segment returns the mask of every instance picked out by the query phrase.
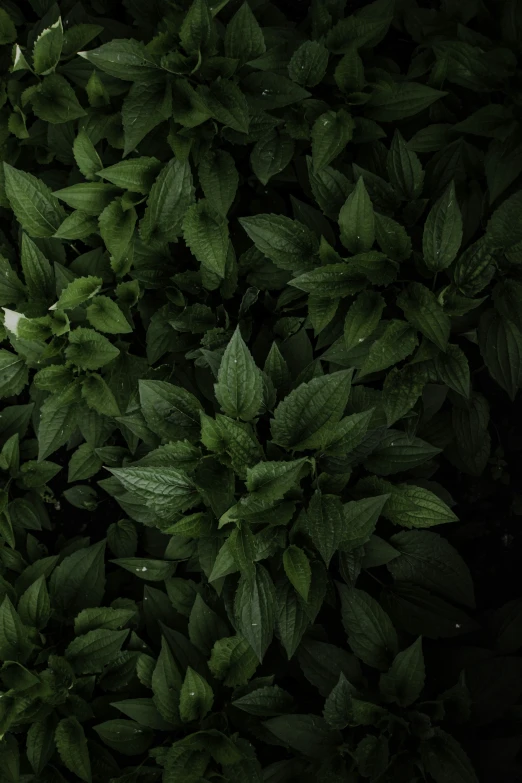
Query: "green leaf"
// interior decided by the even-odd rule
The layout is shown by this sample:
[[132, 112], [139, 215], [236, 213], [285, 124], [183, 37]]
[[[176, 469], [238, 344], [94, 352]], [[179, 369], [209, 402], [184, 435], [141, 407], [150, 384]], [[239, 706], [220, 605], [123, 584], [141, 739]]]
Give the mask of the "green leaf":
[[179, 695], [181, 691], [182, 683], [182, 678], [174, 658], [165, 637], [161, 638], [161, 650], [155, 667], [152, 676], [152, 682], [153, 700], [156, 707], [164, 719], [175, 725], [179, 725]]
[[51, 609], [50, 600], [46, 585], [45, 576], [41, 574], [25, 591], [21, 596], [18, 605], [18, 612], [23, 623], [41, 630], [46, 627], [51, 615]]
[[177, 511], [185, 510], [194, 504], [197, 499], [197, 493], [193, 483], [186, 473], [171, 467], [163, 467], [159, 468], [134, 466], [122, 468], [110, 468], [109, 470], [136, 499], [148, 505], [160, 518], [169, 519], [175, 517]]
[[207, 203], [225, 217], [235, 198], [239, 181], [239, 177], [233, 157], [226, 151], [212, 149], [204, 156], [198, 168], [198, 175]]
[[124, 137], [124, 144], [123, 155], [125, 156], [136, 149], [145, 136], [157, 126], [171, 117], [172, 105], [171, 92], [163, 74], [152, 74], [146, 81], [134, 83], [123, 102], [122, 111], [122, 121]]
[[441, 351], [445, 351], [449, 339], [451, 324], [449, 316], [445, 313], [442, 306], [438, 301], [436, 296], [424, 285], [415, 282], [408, 285], [397, 298], [397, 303], [404, 313], [408, 321], [426, 337], [434, 343]]
[[286, 397], [276, 408], [271, 426], [271, 431], [274, 442], [286, 449], [299, 450], [319, 448], [342, 418], [350, 394], [352, 371], [342, 370], [301, 384]]
[[3, 349], [0, 349], [0, 398], [18, 395], [26, 385], [28, 381], [28, 370], [22, 357]]
[[123, 260], [129, 252], [129, 248], [134, 232], [137, 219], [137, 215], [134, 208], [128, 209], [123, 208], [121, 199], [115, 199], [99, 214], [99, 221], [100, 233], [107, 249], [115, 262], [119, 262]]
[[438, 454], [442, 450], [419, 438], [414, 438], [399, 430], [389, 429], [383, 437], [378, 445], [365, 462], [365, 467], [371, 472], [384, 476], [407, 471], [428, 461]]
[[70, 207], [81, 211], [93, 216], [99, 216], [103, 211], [111, 202], [118, 193], [118, 189], [111, 184], [99, 182], [87, 182], [74, 185], [55, 191], [53, 195], [66, 203]]
[[373, 597], [363, 591], [340, 584], [338, 585], [341, 597], [342, 608], [341, 608], [343, 624], [348, 636], [348, 642], [355, 655], [366, 664], [381, 671], [386, 671], [398, 651], [398, 644], [397, 635], [389, 617]]
[[99, 673], [103, 671], [104, 667], [112, 663], [119, 655], [122, 645], [129, 633], [128, 629], [114, 631], [105, 629], [95, 629], [75, 638], [68, 646], [65, 653], [65, 657], [71, 663], [77, 675]]
[[443, 97], [447, 95], [447, 92], [437, 90], [426, 85], [410, 81], [391, 83], [381, 83], [373, 91], [367, 104], [366, 116], [378, 122], [393, 122], [414, 116], [427, 108]]
[[54, 194], [42, 181], [27, 172], [18, 170], [4, 162], [5, 191], [11, 207], [18, 221], [29, 236], [38, 237], [51, 237], [63, 221], [65, 214]]
[[101, 160], [88, 134], [82, 129], [76, 137], [73, 144], [73, 152], [76, 163], [80, 171], [86, 179], [91, 180], [95, 179], [95, 176], [102, 166]]
[[288, 136], [274, 132], [256, 143], [252, 151], [250, 158], [252, 169], [259, 180], [265, 186], [270, 179], [285, 169], [292, 159], [294, 152], [295, 145], [293, 140]]
[[364, 544], [369, 540], [375, 529], [379, 517], [383, 511], [389, 497], [388, 493], [345, 503], [343, 509], [343, 525], [340, 543], [340, 550], [349, 552]]
[[0, 11], [0, 45], [10, 44], [16, 41], [17, 35], [16, 28], [12, 19], [6, 10], [2, 8]]
[[226, 349], [220, 364], [217, 383], [214, 388], [217, 399], [222, 409], [228, 416], [245, 420], [249, 420], [255, 417], [261, 407], [263, 397], [261, 372], [256, 366], [254, 360], [241, 335], [239, 327], [237, 327]]
[[326, 700], [323, 713], [326, 721], [334, 729], [341, 730], [345, 728], [349, 725], [352, 714], [351, 706], [353, 693], [355, 689], [346, 678], [342, 671], [338, 682], [331, 691]]
[[314, 168], [319, 170], [327, 166], [341, 153], [352, 138], [355, 124], [350, 114], [342, 109], [338, 112], [328, 111], [317, 118], [312, 129], [312, 157]]
[[356, 186], [340, 210], [339, 219], [340, 234], [342, 244], [353, 254], [370, 251], [375, 240], [375, 218], [372, 203], [365, 186], [364, 179], [359, 177]]
[[329, 166], [316, 170], [311, 157], [306, 158], [311, 190], [316, 201], [323, 213], [333, 220], [337, 221], [340, 210], [352, 189], [352, 185], [344, 174]]
[[400, 262], [406, 260], [411, 256], [412, 250], [412, 242], [405, 228], [391, 218], [387, 216], [375, 213], [375, 224], [376, 240], [381, 250], [386, 256], [395, 261]]
[[425, 769], [432, 778], [438, 783], [450, 780], [455, 783], [478, 783], [478, 778], [467, 755], [458, 742], [451, 736], [437, 727], [432, 738], [425, 740], [421, 743], [421, 757]]
[[132, 328], [118, 305], [109, 297], [100, 295], [94, 297], [92, 302], [86, 309], [87, 318], [90, 324], [99, 331], [111, 334], [119, 334], [132, 332]]
[[219, 278], [225, 278], [226, 265], [229, 243], [229, 237], [228, 222], [224, 216], [214, 208], [204, 199], [190, 207], [186, 213], [183, 222], [183, 235], [186, 243], [192, 253], [201, 265]]
[[289, 284], [308, 293], [323, 297], [341, 297], [353, 295], [366, 285], [366, 282], [357, 271], [351, 271], [349, 265], [344, 263], [327, 265], [319, 267], [310, 272], [306, 272], [290, 281]]
[[39, 775], [45, 767], [52, 757], [55, 751], [55, 744], [54, 735], [56, 723], [56, 719], [52, 715], [41, 720], [33, 722], [27, 733], [27, 757], [35, 775]]
[[387, 159], [387, 168], [389, 179], [391, 184], [401, 195], [403, 199], [411, 201], [420, 197], [422, 191], [424, 179], [424, 173], [420, 162], [416, 154], [409, 149], [403, 137], [400, 132], [396, 129]]
[[53, 125], [72, 121], [86, 115], [85, 111], [79, 102], [74, 91], [67, 81], [63, 76], [54, 73], [50, 75], [45, 76], [31, 97], [33, 111], [38, 118]]
[[115, 39], [93, 50], [78, 52], [79, 55], [110, 76], [120, 79], [131, 81], [138, 81], [149, 76], [151, 69], [157, 68], [156, 60], [143, 43], [134, 39]]
[[239, 636], [234, 636], [218, 640], [215, 644], [208, 664], [212, 673], [218, 680], [222, 680], [225, 686], [236, 687], [247, 684], [255, 672], [259, 663], [256, 655], [247, 641]]
[[383, 393], [382, 402], [388, 426], [390, 426], [399, 420], [412, 409], [421, 395], [428, 379], [425, 368], [421, 365], [412, 364], [399, 369], [393, 368], [388, 374], [383, 385]]
[[487, 225], [487, 233], [495, 247], [502, 248], [510, 248], [522, 241], [522, 221], [520, 217], [520, 211], [522, 207], [522, 192], [518, 191], [506, 199], [494, 212]]
[[248, 133], [250, 121], [250, 116], [248, 104], [245, 95], [234, 82], [226, 80], [212, 82], [210, 87], [205, 89], [201, 94], [204, 100], [205, 105], [212, 117], [225, 126], [241, 133]]
[[463, 224], [462, 217], [455, 191], [455, 183], [452, 181], [430, 211], [425, 223], [423, 233], [423, 257], [424, 263], [431, 272], [438, 272], [448, 267], [456, 257], [462, 242], [463, 232]]
[[269, 214], [238, 219], [241, 225], [260, 252], [282, 269], [290, 271], [298, 271], [310, 268], [312, 259], [318, 248], [318, 241], [315, 234], [301, 223], [281, 215]]
[[8, 595], [5, 596], [0, 607], [0, 658], [4, 661], [15, 661], [22, 664], [26, 662], [33, 648], [33, 646], [28, 638], [27, 628], [22, 622]]
[[209, 5], [206, 0], [193, 0], [193, 1], [184, 19], [179, 32], [180, 41], [185, 51], [189, 54], [204, 51], [212, 41], [214, 33], [213, 19]]
[[87, 742], [83, 728], [75, 716], [71, 716], [60, 720], [56, 728], [55, 735], [56, 747], [58, 751], [60, 758], [65, 767], [71, 772], [87, 783], [91, 782], [91, 766]]
[[380, 690], [386, 702], [394, 702], [404, 707], [411, 705], [418, 699], [423, 689], [425, 680], [425, 669], [420, 636], [414, 643], [396, 656], [388, 672], [381, 674], [379, 682]]
[[373, 334], [379, 323], [385, 306], [385, 302], [381, 295], [373, 291], [362, 291], [357, 297], [350, 307], [347, 313], [344, 326], [344, 341], [347, 350], [350, 351], [357, 347]]
[[100, 177], [107, 180], [118, 187], [133, 192], [144, 194], [148, 194], [160, 172], [162, 165], [159, 160], [153, 157], [139, 157], [121, 161], [115, 164], [96, 171], [96, 174]]
[[340, 499], [334, 495], [323, 495], [320, 491], [316, 490], [313, 495], [306, 512], [305, 528], [324, 561], [327, 568], [343, 537], [344, 529], [343, 508]]
[[155, 560], [148, 558], [131, 557], [129, 558], [122, 558], [110, 561], [141, 579], [148, 581], [164, 581], [172, 576], [175, 568], [175, 563], [163, 560]]
[[99, 606], [102, 600], [105, 588], [104, 554], [105, 548], [105, 540], [94, 545], [80, 549], [72, 554], [65, 557], [53, 572], [50, 582], [50, 591], [53, 603], [53, 608], [61, 614], [71, 617], [76, 615], [82, 609]]
[[487, 237], [482, 237], [467, 248], [459, 257], [455, 265], [453, 275], [455, 284], [461, 292], [466, 296], [474, 296], [482, 290], [490, 281], [494, 271], [493, 263], [495, 259], [494, 252]]
[[247, 95], [249, 104], [256, 110], [269, 112], [274, 109], [282, 108], [292, 104], [300, 102], [310, 97], [310, 93], [297, 85], [291, 80], [280, 74], [265, 72], [259, 72], [248, 75], [242, 82], [242, 87]]
[[365, 85], [364, 64], [355, 46], [351, 46], [348, 50], [338, 62], [334, 74], [335, 81], [339, 89], [343, 92], [348, 93], [361, 91]]
[[359, 372], [359, 377], [383, 370], [398, 363], [412, 353], [418, 343], [414, 329], [404, 321], [398, 320], [392, 320], [387, 323], [383, 333], [372, 344], [368, 356], [364, 361]]
[[463, 351], [457, 346], [451, 344], [447, 346], [446, 353], [442, 353], [437, 356], [435, 362], [436, 371], [440, 381], [464, 397], [469, 399], [470, 393], [470, 371], [467, 358]]
[[268, 685], [261, 687], [257, 687], [249, 693], [234, 699], [233, 704], [235, 707], [251, 715], [258, 717], [266, 717], [278, 715], [286, 712], [291, 708], [293, 701], [292, 697], [287, 692], [277, 685], [272, 686]]
[[305, 87], [313, 87], [318, 85], [322, 81], [327, 69], [329, 55], [328, 51], [324, 45], [316, 41], [305, 41], [296, 50], [292, 56], [288, 65], [288, 74], [293, 81]]
[[340, 733], [330, 728], [324, 719], [315, 715], [297, 714], [275, 717], [265, 721], [263, 725], [284, 744], [308, 757], [315, 758], [324, 758], [334, 753], [334, 749], [342, 742]]
[[75, 210], [65, 218], [53, 236], [54, 238], [68, 240], [85, 239], [98, 232], [98, 223], [95, 216], [90, 215], [86, 212], [79, 210]]
[[38, 462], [44, 460], [67, 442], [77, 427], [76, 408], [76, 396], [67, 387], [62, 393], [52, 394], [46, 399], [41, 408], [38, 430]]
[[177, 440], [182, 437], [186, 437], [192, 440], [199, 435], [201, 404], [191, 393], [180, 387], [163, 381], [155, 381], [139, 380], [139, 387], [140, 402], [145, 419], [150, 429], [165, 440]]
[[228, 24], [226, 28], [224, 41], [225, 53], [227, 57], [239, 60], [241, 64], [260, 56], [266, 51], [266, 47], [262, 31], [248, 3], [244, 2]]
[[83, 398], [90, 409], [103, 416], [120, 416], [121, 412], [117, 402], [111, 390], [103, 378], [96, 373], [92, 373], [83, 380], [81, 389]]
[[478, 343], [482, 357], [491, 376], [507, 393], [513, 402], [522, 378], [522, 334], [514, 323], [504, 318], [493, 310], [487, 310], [482, 315], [479, 323], [478, 334]]
[[307, 462], [307, 457], [292, 461], [261, 462], [252, 468], [247, 468], [246, 486], [249, 494], [244, 496], [237, 505], [228, 511], [225, 516], [226, 521], [235, 518], [240, 518], [244, 515], [255, 514], [273, 506], [275, 502], [282, 499], [286, 493], [297, 485]]
[[272, 639], [275, 621], [275, 591], [273, 583], [267, 571], [261, 565], [256, 565], [254, 580], [250, 581], [241, 576], [234, 600], [234, 615], [238, 631], [243, 638], [248, 642], [261, 663]]
[[212, 689], [204, 678], [189, 666], [187, 669], [180, 694], [180, 716], [182, 721], [189, 722], [203, 719], [210, 710], [212, 706], [214, 698]]
[[421, 530], [401, 531], [389, 540], [401, 555], [386, 565], [396, 581], [411, 582], [471, 608], [475, 606], [473, 583], [469, 570], [465, 562], [452, 545], [441, 536], [430, 531]]
[[114, 360], [119, 354], [119, 349], [110, 343], [108, 339], [92, 329], [82, 327], [78, 327], [69, 334], [69, 345], [66, 350], [66, 356], [69, 361], [84, 370], [96, 370]]
[[39, 75], [45, 75], [51, 73], [55, 68], [59, 61], [62, 50], [63, 40], [63, 29], [61, 17], [59, 17], [57, 21], [49, 27], [42, 31], [36, 40], [33, 49], [33, 65], [35, 73]]
[[101, 288], [103, 283], [102, 278], [91, 276], [80, 277], [73, 280], [63, 289], [57, 302], [48, 309], [53, 310], [63, 310], [74, 309], [84, 302], [95, 296]]
[[309, 561], [305, 552], [297, 546], [291, 545], [285, 551], [283, 555], [283, 564], [285, 572], [289, 580], [302, 598], [307, 601], [311, 583], [311, 570]]
[[127, 756], [136, 756], [146, 752], [152, 741], [154, 736], [152, 730], [144, 727], [134, 721], [117, 719], [107, 721], [93, 727], [100, 738], [107, 746], [121, 754]]
[[159, 244], [175, 240], [181, 235], [183, 220], [188, 209], [194, 202], [194, 189], [191, 171], [189, 163], [172, 159], [162, 170], [154, 183], [151, 187], [144, 216], [140, 224], [140, 235], [145, 242], [153, 240]]

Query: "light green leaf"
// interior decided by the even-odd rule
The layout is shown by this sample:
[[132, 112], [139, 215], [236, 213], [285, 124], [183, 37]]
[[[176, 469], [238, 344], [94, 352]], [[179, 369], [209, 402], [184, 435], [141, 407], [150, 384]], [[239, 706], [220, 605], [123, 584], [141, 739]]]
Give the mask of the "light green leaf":
[[311, 583], [311, 570], [309, 561], [305, 552], [299, 546], [291, 545], [285, 551], [283, 555], [283, 564], [285, 572], [289, 580], [303, 600], [307, 601]]
[[53, 235], [53, 238], [67, 240], [85, 239], [93, 234], [98, 233], [98, 222], [96, 217], [80, 210], [75, 210], [65, 218], [58, 229]]
[[426, 220], [423, 233], [423, 257], [424, 263], [430, 271], [435, 272], [440, 271], [448, 267], [456, 257], [462, 242], [463, 232], [463, 225], [461, 212], [456, 196], [453, 180], [431, 209]]
[[355, 188], [348, 197], [339, 214], [339, 222], [342, 244], [353, 254], [370, 251], [375, 240], [375, 218], [372, 203], [366, 189], [363, 177], [359, 177]]
[[203, 199], [188, 209], [183, 220], [183, 236], [188, 247], [201, 265], [219, 278], [224, 278], [229, 246], [229, 237], [228, 222], [224, 216], [214, 208], [207, 200]]
[[84, 370], [96, 370], [114, 360], [119, 354], [119, 349], [112, 345], [107, 338], [92, 329], [82, 327], [78, 327], [69, 334], [69, 344], [65, 351], [67, 360]]
[[253, 358], [241, 335], [238, 326], [226, 349], [221, 361], [218, 374], [218, 381], [214, 388], [217, 399], [222, 409], [228, 416], [248, 421], [255, 417], [262, 405], [263, 396], [261, 372], [256, 366]]
[[255, 672], [259, 664], [257, 657], [248, 642], [239, 635], [218, 640], [213, 647], [209, 662], [210, 671], [218, 680], [222, 680], [224, 685], [228, 687], [238, 687], [247, 684]]
[[73, 280], [63, 289], [57, 302], [48, 309], [53, 310], [65, 310], [74, 309], [84, 302], [95, 296], [101, 288], [103, 283], [102, 278], [91, 276], [80, 277]]
[[214, 698], [212, 689], [205, 679], [205, 678], [188, 666], [180, 694], [180, 704], [179, 708], [181, 720], [187, 722], [202, 720], [210, 710], [212, 706]]
[[59, 61], [62, 50], [63, 40], [63, 29], [61, 16], [57, 21], [49, 27], [42, 31], [36, 40], [33, 49], [33, 65], [35, 73], [39, 75], [46, 75], [52, 72], [55, 68]]
[[115, 262], [119, 262], [123, 260], [129, 252], [129, 248], [134, 232], [137, 219], [137, 215], [134, 208], [124, 210], [121, 199], [114, 199], [102, 212], [99, 217], [100, 234], [108, 250]]
[[343, 416], [350, 391], [352, 370], [335, 372], [325, 376], [316, 378], [307, 383], [301, 384], [294, 390], [277, 406], [271, 426], [271, 431], [274, 442], [287, 449], [298, 450], [320, 447]]
[[115, 39], [93, 50], [80, 52], [77, 54], [92, 63], [97, 68], [115, 78], [131, 81], [137, 81], [148, 76], [151, 70], [158, 67], [154, 56], [149, 51], [145, 44], [135, 39]]
[[68, 469], [68, 482], [71, 483], [84, 480], [90, 478], [100, 470], [103, 464], [102, 460], [95, 452], [91, 445], [83, 442], [73, 454], [69, 462]]
[[348, 636], [348, 642], [355, 655], [366, 664], [381, 671], [387, 670], [398, 651], [398, 641], [396, 632], [389, 617], [376, 600], [362, 590], [339, 584], [342, 607], [342, 618], [344, 627]]
[[80, 171], [87, 180], [94, 180], [97, 173], [102, 166], [102, 163], [98, 153], [88, 134], [82, 129], [76, 137], [73, 144], [73, 152], [76, 163]]
[[148, 194], [160, 172], [162, 165], [160, 161], [153, 157], [138, 157], [125, 160], [97, 171], [97, 175], [103, 179], [107, 180], [118, 187], [135, 193]]
[[91, 783], [91, 766], [87, 744], [87, 740], [82, 726], [75, 716], [72, 716], [61, 719], [56, 728], [55, 735], [56, 747], [61, 760], [65, 767], [71, 772], [87, 783]]
[[131, 333], [132, 328], [120, 308], [113, 300], [106, 296], [101, 295], [94, 297], [92, 303], [86, 308], [87, 319], [92, 326], [99, 331], [111, 334]]
[[70, 207], [94, 216], [100, 215], [103, 211], [111, 202], [118, 193], [118, 189], [114, 185], [100, 182], [87, 182], [74, 185], [55, 191], [53, 195], [66, 203]]
[[5, 191], [11, 207], [18, 221], [29, 236], [38, 237], [49, 237], [53, 235], [63, 221], [65, 214], [56, 197], [42, 181], [27, 172], [18, 170], [4, 162]]
[[38, 429], [38, 462], [44, 460], [67, 442], [76, 429], [77, 423], [77, 403], [76, 390], [70, 387], [58, 394], [50, 394], [41, 407], [40, 419]]

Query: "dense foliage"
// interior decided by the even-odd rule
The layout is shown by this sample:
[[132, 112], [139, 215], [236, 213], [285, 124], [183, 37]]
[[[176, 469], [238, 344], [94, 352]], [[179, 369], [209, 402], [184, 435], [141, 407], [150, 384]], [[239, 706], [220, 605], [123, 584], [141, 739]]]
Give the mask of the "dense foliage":
[[508, 440], [500, 422], [520, 386], [522, 354], [522, 107], [521, 100], [522, 4], [517, 0], [378, 0], [369, 4], [348, 1], [130, 0], [32, 0], [26, 5], [0, 0], [0, 581], [0, 783], [120, 782], [131, 783], [358, 783], [468, 783], [519, 779], [522, 712], [522, 599], [477, 602], [471, 570], [459, 547], [480, 534], [479, 519], [458, 520], [471, 501], [508, 496], [505, 515], [521, 514], [522, 504], [510, 488]]

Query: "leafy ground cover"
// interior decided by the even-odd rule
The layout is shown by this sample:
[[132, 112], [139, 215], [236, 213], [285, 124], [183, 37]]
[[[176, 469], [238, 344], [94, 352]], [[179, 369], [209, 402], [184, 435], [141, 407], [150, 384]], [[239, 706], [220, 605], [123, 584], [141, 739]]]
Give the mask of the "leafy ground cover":
[[521, 97], [522, 5], [516, 0], [251, 1], [92, 0], [84, 2], [0, 3], [0, 782], [251, 783], [466, 783], [522, 780], [522, 602], [519, 583], [522, 447], [519, 397], [522, 356], [522, 172]]

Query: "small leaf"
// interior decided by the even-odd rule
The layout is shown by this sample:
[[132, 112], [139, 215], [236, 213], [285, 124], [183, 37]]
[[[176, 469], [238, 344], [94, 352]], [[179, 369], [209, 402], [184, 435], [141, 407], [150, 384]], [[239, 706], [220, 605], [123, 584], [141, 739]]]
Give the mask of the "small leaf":
[[446, 350], [450, 332], [451, 324], [449, 316], [445, 313], [442, 306], [437, 300], [436, 296], [425, 286], [419, 283], [410, 283], [397, 298], [397, 303], [404, 313], [408, 321], [442, 351]]
[[61, 760], [65, 767], [71, 772], [87, 783], [91, 782], [91, 767], [87, 743], [83, 728], [77, 719], [73, 716], [63, 719], [58, 723], [55, 733], [55, 740], [57, 749]]
[[189, 722], [203, 719], [210, 710], [214, 699], [212, 689], [203, 677], [195, 671], [189, 666], [187, 669], [180, 694], [180, 716], [183, 722]]
[[103, 282], [101, 278], [90, 276], [85, 277], [80, 277], [72, 281], [63, 289], [57, 302], [48, 309], [53, 310], [63, 310], [74, 309], [84, 302], [95, 296], [101, 288]]
[[381, 674], [379, 685], [380, 691], [387, 702], [394, 702], [404, 707], [409, 706], [418, 699], [424, 686], [425, 676], [425, 669], [420, 636], [410, 647], [397, 654], [388, 672]]
[[307, 601], [311, 582], [311, 570], [308, 558], [303, 550], [295, 545], [291, 545], [285, 551], [283, 557], [283, 563], [285, 572], [289, 580], [304, 600]]
[[189, 208], [183, 221], [183, 235], [187, 245], [200, 264], [219, 278], [224, 278], [229, 244], [228, 222], [224, 216], [217, 212], [206, 200], [202, 200]]
[[423, 233], [423, 260], [428, 269], [433, 272], [438, 272], [448, 267], [456, 257], [462, 242], [463, 232], [462, 216], [456, 196], [454, 182], [452, 181], [443, 194], [431, 209], [426, 220]]
[[57, 21], [49, 27], [43, 30], [38, 37], [35, 42], [33, 50], [33, 64], [36, 75], [45, 75], [51, 73], [58, 64], [62, 50], [63, 40], [63, 29], [61, 17], [59, 17]]
[[339, 215], [339, 223], [341, 234], [341, 242], [352, 254], [370, 251], [375, 240], [375, 218], [372, 203], [365, 186], [364, 179], [359, 177], [355, 188], [341, 208]]
[[352, 138], [355, 125], [353, 118], [349, 113], [342, 109], [337, 112], [329, 111], [322, 114], [316, 119], [311, 131], [312, 143], [312, 157], [314, 168], [317, 171], [326, 167], [341, 153]]
[[249, 4], [245, 1], [231, 19], [226, 28], [224, 41], [225, 53], [227, 57], [239, 60], [241, 64], [260, 56], [266, 51], [266, 47], [262, 30], [255, 17]]
[[241, 335], [238, 326], [226, 349], [220, 364], [218, 375], [218, 381], [215, 385], [215, 393], [221, 407], [228, 416], [249, 420], [255, 417], [261, 407], [262, 401], [262, 385], [261, 372], [256, 366], [254, 360]]
[[242, 577], [238, 586], [234, 602], [234, 615], [239, 633], [250, 644], [261, 663], [272, 639], [275, 621], [275, 589], [268, 572], [261, 565], [256, 565], [255, 579], [250, 582]]
[[388, 669], [391, 662], [398, 652], [398, 644], [397, 635], [389, 617], [376, 600], [363, 591], [343, 585], [339, 585], [342, 605], [342, 617], [349, 644], [356, 656], [368, 665], [379, 670], [384, 671]]

